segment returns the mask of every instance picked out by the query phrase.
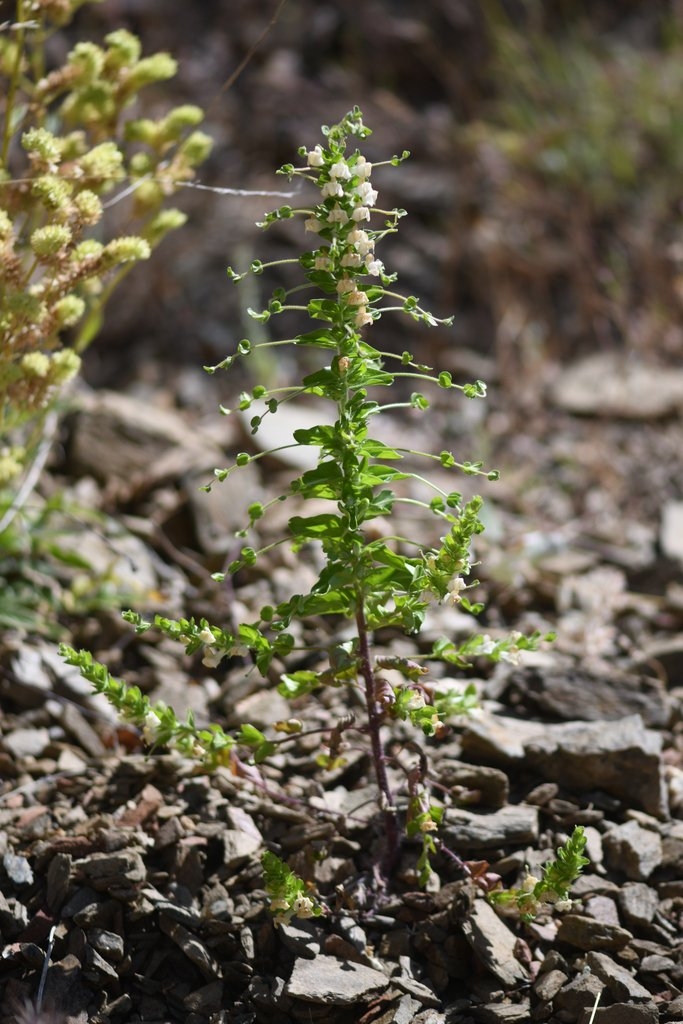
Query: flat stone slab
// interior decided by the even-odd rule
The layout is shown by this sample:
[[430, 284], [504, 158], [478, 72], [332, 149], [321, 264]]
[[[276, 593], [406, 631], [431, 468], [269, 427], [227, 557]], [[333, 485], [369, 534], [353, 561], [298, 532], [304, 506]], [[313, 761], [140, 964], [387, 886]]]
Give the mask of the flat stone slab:
[[461, 850], [490, 848], [509, 843], [521, 844], [537, 842], [539, 833], [538, 818], [538, 808], [530, 805], [509, 805], [491, 813], [474, 813], [462, 808], [448, 809], [443, 832], [445, 838]]
[[350, 1005], [368, 1000], [379, 992], [389, 987], [389, 980], [384, 974], [366, 966], [324, 955], [320, 955], [312, 959], [301, 959], [296, 961], [289, 981], [285, 987], [285, 993], [293, 998], [313, 1003], [339, 1006]]
[[635, 714], [616, 720], [578, 721], [556, 724], [545, 724], [498, 716], [488, 716], [468, 721], [462, 739], [464, 753], [469, 757], [496, 764], [508, 764], [523, 760], [528, 767], [545, 779], [561, 782], [563, 786], [578, 792], [602, 790], [626, 802], [629, 807], [637, 806], [656, 817], [665, 818], [668, 814], [668, 799], [661, 766], [662, 735], [645, 727], [640, 715]]
[[611, 869], [624, 873], [629, 880], [643, 882], [649, 878], [662, 861], [663, 848], [661, 836], [656, 832], [643, 828], [635, 821], [631, 820], [608, 831], [603, 838], [603, 843], [606, 862]]
[[515, 955], [516, 939], [514, 934], [496, 913], [489, 903], [482, 899], [476, 899], [471, 912], [462, 922], [462, 932], [477, 956], [494, 976], [507, 988], [513, 988], [518, 985], [528, 983], [529, 979], [526, 970]]

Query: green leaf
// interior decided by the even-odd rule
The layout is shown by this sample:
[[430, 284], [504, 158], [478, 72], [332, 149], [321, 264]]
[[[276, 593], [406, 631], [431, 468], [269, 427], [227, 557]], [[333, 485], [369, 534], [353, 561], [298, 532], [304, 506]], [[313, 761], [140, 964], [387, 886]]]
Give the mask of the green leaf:
[[306, 695], [312, 692], [321, 685], [320, 675], [314, 671], [302, 670], [292, 673], [286, 673], [281, 676], [281, 681], [277, 687], [277, 691], [281, 696], [292, 699]]
[[314, 299], [309, 302], [307, 306], [307, 310], [312, 319], [318, 319], [325, 320], [332, 323], [338, 321], [340, 313], [340, 306], [336, 301], [328, 299]]
[[404, 457], [393, 448], [376, 439], [366, 438], [362, 443], [360, 447], [361, 452], [371, 458], [395, 459], [399, 460]]
[[306, 446], [329, 447], [333, 445], [335, 441], [335, 434], [333, 426], [319, 425], [314, 427], [306, 429], [301, 428], [294, 431], [293, 434], [294, 439], [298, 444]]
[[246, 723], [241, 725], [238, 741], [250, 747], [256, 747], [265, 742], [266, 738], [263, 733], [251, 724]]
[[322, 513], [315, 516], [306, 517], [296, 516], [290, 518], [288, 525], [291, 534], [298, 539], [319, 539], [323, 538], [338, 539], [342, 536], [342, 523], [338, 516], [328, 513]]
[[295, 338], [295, 344], [303, 346], [312, 346], [329, 349], [336, 349], [338, 346], [338, 341], [333, 332], [329, 329], [320, 329], [302, 334]]
[[256, 764], [260, 764], [275, 753], [277, 749], [277, 745], [270, 741], [266, 741], [258, 747], [254, 753], [254, 761]]

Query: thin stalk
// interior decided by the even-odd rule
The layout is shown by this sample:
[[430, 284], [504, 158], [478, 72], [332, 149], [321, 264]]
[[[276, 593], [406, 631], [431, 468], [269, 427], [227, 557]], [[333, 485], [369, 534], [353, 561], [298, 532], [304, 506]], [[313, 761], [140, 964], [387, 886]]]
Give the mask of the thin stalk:
[[359, 596], [356, 612], [356, 623], [359, 642], [361, 671], [365, 684], [368, 729], [376, 778], [380, 794], [380, 804], [383, 814], [385, 838], [385, 846], [380, 868], [382, 877], [386, 879], [390, 877], [399, 855], [399, 835], [396, 811], [386, 769], [386, 763], [381, 738], [381, 723], [382, 717], [377, 698], [376, 682], [370, 658], [368, 631], [362, 600]]
[[15, 62], [12, 68], [5, 104], [5, 120], [3, 130], [2, 148], [0, 152], [0, 164], [4, 169], [7, 165], [9, 147], [12, 135], [12, 119], [16, 94], [18, 88], [21, 71], [21, 65], [24, 48], [25, 31], [24, 24], [24, 10], [22, 0], [18, 0], [17, 7], [17, 22], [19, 26], [17, 30], [16, 41], [17, 46]]

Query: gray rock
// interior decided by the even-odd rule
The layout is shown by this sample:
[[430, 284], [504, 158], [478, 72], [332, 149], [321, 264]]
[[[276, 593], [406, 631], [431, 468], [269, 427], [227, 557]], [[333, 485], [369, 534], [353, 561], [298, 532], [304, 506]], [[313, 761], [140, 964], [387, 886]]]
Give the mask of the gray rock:
[[672, 1024], [678, 1024], [679, 1021], [683, 1020], [683, 994], [676, 996], [668, 1005], [668, 1016]]
[[517, 944], [515, 935], [499, 917], [489, 903], [482, 899], [476, 899], [470, 913], [462, 922], [461, 927], [464, 935], [477, 956], [504, 987], [511, 988], [528, 982], [527, 972], [515, 955]]
[[643, 883], [633, 882], [624, 885], [619, 892], [617, 898], [619, 907], [624, 921], [627, 926], [636, 928], [652, 922], [659, 905], [659, 898], [656, 890]]
[[78, 396], [79, 410], [72, 419], [70, 453], [74, 469], [81, 474], [91, 476], [110, 485], [114, 481], [125, 487], [137, 487], [146, 490], [168, 477], [204, 469], [208, 471], [222, 463], [224, 456], [212, 437], [194, 425], [190, 428], [180, 413], [136, 398], [129, 394], [99, 389], [95, 392], [80, 392]]
[[223, 990], [223, 981], [216, 980], [191, 993], [183, 1001], [184, 1005], [188, 1011], [201, 1014], [205, 1016], [218, 1012], [222, 1004]]
[[203, 942], [178, 923], [169, 919], [165, 914], [159, 914], [158, 920], [160, 930], [170, 937], [182, 951], [189, 960], [196, 965], [205, 978], [212, 980], [221, 975], [220, 967], [210, 954]]
[[292, 998], [311, 1003], [336, 1006], [352, 1005], [368, 1000], [389, 987], [389, 982], [385, 975], [371, 968], [350, 962], [344, 962], [332, 957], [321, 955], [312, 960], [299, 959], [295, 963], [291, 976], [285, 987], [285, 994]]
[[437, 996], [432, 988], [410, 976], [402, 975], [394, 975], [391, 980], [393, 986], [415, 998], [421, 1006], [436, 1008], [441, 1006], [442, 1000]]
[[390, 1024], [412, 1024], [415, 1018], [416, 1013], [420, 1010], [421, 1004], [410, 996], [406, 994], [401, 998], [392, 1018]]
[[640, 714], [645, 724], [652, 727], [665, 727], [670, 720], [672, 707], [664, 685], [661, 680], [644, 675], [630, 674], [614, 671], [594, 675], [578, 669], [561, 671], [531, 667], [514, 672], [510, 678], [510, 683], [521, 692], [523, 703], [546, 716], [566, 721], [578, 720], [587, 721], [616, 720], [632, 714]]
[[675, 967], [675, 962], [671, 957], [659, 954], [650, 954], [642, 958], [639, 965], [639, 972], [641, 975], [646, 974], [663, 974], [671, 970]]
[[[595, 1024], [658, 1024], [659, 1018], [658, 1012], [654, 1003], [637, 1005], [639, 1004], [618, 1003], [608, 1007], [599, 1007], [594, 1018]], [[577, 1024], [588, 1024], [591, 1018], [591, 1011], [586, 1009]]]
[[278, 930], [284, 946], [296, 955], [310, 959], [314, 959], [321, 953], [323, 938], [322, 930], [314, 921], [294, 919], [288, 923], [281, 925]]
[[227, 829], [222, 832], [224, 851], [224, 866], [230, 870], [234, 870], [262, 848], [262, 840], [249, 833], [231, 829]]
[[88, 754], [94, 757], [102, 757], [105, 752], [105, 747], [98, 735], [80, 710], [73, 702], [60, 702], [58, 716], [60, 722], [66, 733]]
[[660, 533], [660, 543], [662, 551], [668, 558], [683, 563], [683, 502], [670, 500], [665, 503], [662, 510], [662, 517]]
[[626, 946], [633, 936], [625, 928], [600, 922], [590, 917], [577, 914], [564, 914], [561, 920], [557, 934], [557, 940], [584, 951], [595, 950], [618, 950]]
[[584, 1010], [593, 1008], [597, 995], [602, 992], [604, 985], [598, 978], [589, 973], [582, 973], [577, 975], [566, 984], [557, 994], [553, 1002], [553, 1010], [557, 1013], [561, 1012], [566, 1014], [565, 1020], [576, 1020]]
[[100, 955], [113, 962], [119, 962], [123, 959], [124, 953], [124, 944], [122, 936], [110, 931], [99, 928], [93, 928], [86, 933], [86, 937], [91, 945]]
[[462, 850], [496, 847], [509, 843], [520, 844], [536, 843], [538, 839], [538, 808], [527, 805], [509, 805], [489, 814], [476, 813], [460, 808], [451, 808], [447, 810], [442, 832], [447, 842], [452, 842], [455, 847]]
[[146, 877], [146, 868], [141, 855], [133, 850], [114, 853], [94, 853], [85, 858], [74, 861], [73, 868], [78, 879], [87, 881], [92, 888], [98, 891], [105, 891], [114, 887], [130, 887], [136, 883], [144, 881]]
[[572, 413], [605, 417], [612, 416], [634, 420], [656, 419], [678, 411], [683, 405], [683, 370], [661, 367], [640, 361], [626, 362], [618, 352], [599, 352], [582, 358], [564, 368], [554, 383], [552, 390], [553, 401], [561, 408]]
[[530, 1018], [530, 999], [523, 999], [517, 1003], [494, 1003], [477, 1006], [473, 1006], [470, 1012], [474, 1020], [481, 1024], [527, 1024]]
[[0, 932], [5, 940], [12, 938], [19, 934], [28, 923], [28, 911], [25, 905], [15, 898], [6, 899], [0, 890]]
[[57, 1006], [62, 1010], [66, 1012], [69, 1024], [88, 1024], [88, 1012], [82, 1008], [88, 1005], [93, 991], [84, 983], [81, 962], [74, 954], [68, 954], [60, 960], [52, 963], [48, 972], [44, 995], [45, 1004]]
[[606, 863], [611, 869], [625, 874], [630, 881], [645, 881], [662, 862], [662, 839], [658, 833], [641, 827], [637, 822], [631, 820], [608, 831], [603, 838], [603, 843]]
[[2, 737], [2, 743], [7, 752], [17, 759], [29, 757], [37, 758], [41, 756], [51, 739], [48, 728], [17, 728]]
[[499, 769], [486, 766], [474, 765], [459, 761], [441, 758], [435, 766], [441, 783], [451, 788], [458, 787], [470, 792], [474, 792], [480, 794], [479, 800], [473, 801], [485, 807], [500, 808], [505, 806], [508, 798], [509, 790], [509, 782], [506, 774]]
[[667, 816], [667, 794], [661, 766], [662, 737], [659, 733], [645, 728], [640, 715], [631, 715], [619, 720], [554, 724], [544, 724], [490, 715], [467, 721], [462, 740], [463, 751], [469, 756], [490, 763], [504, 764], [524, 760], [525, 766], [546, 779], [561, 782], [564, 787], [580, 792], [596, 789], [604, 791], [626, 802], [629, 807], [637, 806], [661, 819]]
[[593, 973], [604, 983], [613, 999], [622, 1001], [649, 1002], [653, 999], [650, 991], [640, 984], [626, 968], [616, 963], [611, 957], [602, 952], [588, 951], [586, 958], [586, 963]]
[[535, 995], [541, 1002], [550, 1003], [559, 991], [568, 981], [568, 977], [562, 970], [554, 969], [541, 974], [534, 984], [533, 989]]
[[91, 946], [86, 946], [84, 954], [83, 965], [83, 977], [98, 986], [105, 988], [118, 985], [118, 975], [115, 968]]
[[604, 895], [595, 895], [586, 900], [584, 906], [585, 913], [601, 923], [618, 926], [620, 922], [616, 904], [612, 898]]
[[56, 913], [60, 910], [67, 896], [69, 887], [72, 859], [70, 855], [65, 853], [57, 853], [51, 859], [47, 873], [47, 880], [46, 903], [51, 912]]
[[30, 885], [34, 879], [33, 871], [26, 857], [6, 852], [2, 859], [2, 865], [7, 875], [15, 886]]

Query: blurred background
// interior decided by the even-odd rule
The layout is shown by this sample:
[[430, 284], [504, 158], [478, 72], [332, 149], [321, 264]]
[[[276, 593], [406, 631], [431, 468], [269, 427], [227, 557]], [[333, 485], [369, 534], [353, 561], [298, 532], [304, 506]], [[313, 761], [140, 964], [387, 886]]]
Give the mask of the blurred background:
[[[678, 364], [683, 350], [683, 5], [675, 0], [576, 2], [472, 0], [284, 0], [110, 0], [86, 7], [56, 47], [126, 26], [141, 36], [146, 53], [167, 48], [180, 60], [180, 75], [166, 86], [143, 92], [144, 113], [162, 113], [175, 103], [197, 103], [208, 111], [204, 127], [215, 139], [214, 155], [199, 173], [203, 185], [248, 190], [287, 189], [273, 170], [319, 140], [320, 124], [335, 122], [356, 103], [375, 132], [364, 148], [371, 159], [411, 150], [409, 162], [377, 174], [382, 204], [407, 208], [398, 244], [386, 243], [381, 254], [405, 293], [418, 295], [438, 316], [456, 314], [454, 332], [427, 332], [422, 342], [444, 367], [459, 359], [476, 373], [481, 366], [514, 404], [537, 403], [539, 386], [569, 359], [597, 351]], [[176, 202], [190, 214], [189, 226], [171, 235], [148, 265], [138, 267], [117, 295], [102, 333], [87, 354], [86, 380], [113, 387], [172, 368], [218, 362], [254, 327], [240, 310], [265, 301], [278, 276], [235, 287], [225, 277], [226, 264], [244, 268], [252, 258], [295, 255], [307, 241], [297, 220], [260, 232], [253, 223], [282, 200], [185, 189]], [[416, 347], [414, 324], [382, 319], [383, 343], [402, 348], [406, 329]], [[109, 210], [112, 217], [125, 216], [123, 202]], [[225, 87], [245, 59], [246, 67]]]

